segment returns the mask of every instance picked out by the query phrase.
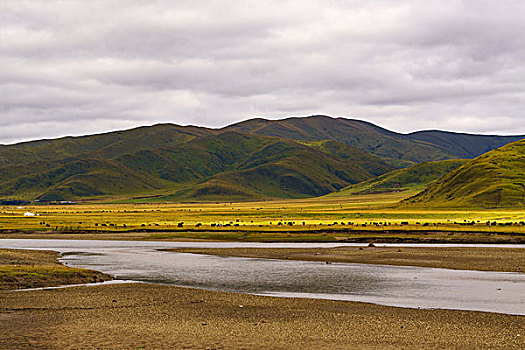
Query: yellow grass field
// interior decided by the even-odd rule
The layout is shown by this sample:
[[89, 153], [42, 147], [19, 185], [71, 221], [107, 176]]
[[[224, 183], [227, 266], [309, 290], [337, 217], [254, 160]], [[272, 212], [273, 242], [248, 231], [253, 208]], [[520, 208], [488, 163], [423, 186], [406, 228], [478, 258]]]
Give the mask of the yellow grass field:
[[[165, 233], [145, 237], [155, 239], [170, 238], [170, 233], [181, 233], [178, 237], [187, 238], [228, 239], [219, 234], [226, 232], [252, 232], [265, 233], [270, 240], [272, 233], [287, 233], [291, 234], [305, 232], [313, 233], [328, 232], [344, 236], [348, 232], [355, 234], [362, 232], [392, 233], [421, 232], [479, 232], [487, 235], [500, 234], [525, 235], [525, 210], [430, 210], [398, 209], [391, 205], [407, 196], [406, 192], [389, 194], [340, 197], [329, 196], [309, 199], [229, 203], [177, 203], [111, 204], [88, 203], [69, 205], [4, 206], [0, 208], [0, 230], [75, 232], [105, 232], [156, 231]], [[24, 216], [28, 211], [36, 216]], [[229, 237], [235, 239], [234, 234]]]

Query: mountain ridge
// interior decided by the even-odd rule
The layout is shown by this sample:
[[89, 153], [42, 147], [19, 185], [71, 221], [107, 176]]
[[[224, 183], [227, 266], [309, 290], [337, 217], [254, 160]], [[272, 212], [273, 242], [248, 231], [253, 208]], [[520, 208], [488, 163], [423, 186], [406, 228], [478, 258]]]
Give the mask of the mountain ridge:
[[139, 193], [156, 194], [163, 192], [161, 197], [176, 201], [182, 198], [218, 200], [232, 198], [294, 198], [323, 195], [386, 173], [397, 168], [401, 168], [427, 161], [438, 161], [457, 158], [452, 151], [458, 148], [456, 153], [473, 155], [482, 150], [500, 145], [514, 137], [463, 134], [437, 131], [426, 131], [404, 135], [382, 128], [371, 123], [352, 119], [323, 116], [311, 116], [271, 120], [255, 118], [218, 129], [164, 123], [92, 135], [30, 141], [9, 145], [0, 145], [0, 198], [15, 199], [66, 200], [101, 196], [122, 195], [132, 197]]

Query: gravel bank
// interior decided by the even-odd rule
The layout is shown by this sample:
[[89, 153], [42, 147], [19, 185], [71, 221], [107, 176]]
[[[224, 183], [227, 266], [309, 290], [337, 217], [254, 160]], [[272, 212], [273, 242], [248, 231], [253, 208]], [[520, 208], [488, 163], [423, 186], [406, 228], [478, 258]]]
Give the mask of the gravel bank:
[[393, 248], [389, 247], [368, 247], [364, 248], [350, 247], [338, 247], [336, 248], [295, 248], [291, 249], [285, 248], [191, 248], [168, 250], [171, 251], [212, 255], [243, 257], [316, 261], [391, 265], [428, 267], [484, 271], [525, 272], [525, 249], [517, 248], [474, 248], [432, 247], [428, 248], [412, 247]]
[[291, 349], [482, 349], [486, 348], [521, 349], [525, 346], [525, 317], [477, 312], [405, 309], [360, 303], [320, 300], [278, 298], [217, 292], [148, 284], [125, 284], [90, 287], [80, 287], [46, 291], [0, 292], [0, 348], [23, 349], [78, 349], [82, 348], [119, 349]]

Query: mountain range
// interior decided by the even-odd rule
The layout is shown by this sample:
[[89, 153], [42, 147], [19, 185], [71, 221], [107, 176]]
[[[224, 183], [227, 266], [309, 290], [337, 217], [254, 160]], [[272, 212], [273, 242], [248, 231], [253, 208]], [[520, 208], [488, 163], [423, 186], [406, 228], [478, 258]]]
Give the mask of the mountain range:
[[[281, 198], [296, 198], [320, 196], [379, 177], [397, 169], [408, 168], [429, 161], [426, 172], [430, 168], [452, 170], [439, 161], [477, 157], [486, 152], [521, 139], [525, 136], [495, 136], [464, 134], [441, 131], [423, 131], [407, 134], [393, 132], [364, 121], [323, 116], [301, 117], [278, 120], [252, 119], [219, 129], [162, 124], [94, 135], [34, 141], [0, 146], [0, 198], [4, 200], [28, 200], [51, 201], [103, 198], [117, 196], [122, 198], [159, 201], [246, 200]], [[425, 177], [426, 183], [437, 179]]]

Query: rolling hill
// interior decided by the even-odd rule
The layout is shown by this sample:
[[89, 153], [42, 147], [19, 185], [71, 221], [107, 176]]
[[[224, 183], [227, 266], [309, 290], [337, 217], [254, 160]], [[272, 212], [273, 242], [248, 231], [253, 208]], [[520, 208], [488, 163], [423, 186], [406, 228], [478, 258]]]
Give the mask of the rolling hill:
[[460, 207], [464, 208], [473, 207], [488, 208], [525, 207], [525, 140], [521, 140], [491, 151], [472, 160], [438, 180], [421, 193], [404, 201], [405, 205], [421, 205], [437, 207]]
[[344, 195], [375, 194], [390, 192], [397, 192], [409, 190], [422, 190], [431, 183], [439, 179], [453, 170], [466, 163], [468, 160], [443, 160], [445, 161], [427, 162], [414, 165], [408, 168], [398, 169], [369, 180], [353, 185], [344, 188], [332, 194], [337, 196]]
[[320, 196], [337, 190], [349, 183], [357, 183], [392, 170], [393, 168], [376, 157], [354, 148], [334, 141], [326, 141], [322, 143], [332, 145], [320, 148], [318, 143], [313, 146], [301, 144], [290, 140], [277, 139], [276, 141], [255, 152], [247, 159], [236, 165], [236, 170], [222, 172], [215, 176], [211, 180], [200, 185], [192, 197], [202, 197], [210, 195], [210, 188], [216, 191], [218, 181], [223, 184], [230, 184], [229, 188], [237, 187], [249, 189], [260, 197], [262, 195], [281, 198], [291, 197]]
[[135, 128], [128, 130], [92, 135], [77, 137], [65, 137], [57, 139], [25, 142], [12, 145], [0, 145], [0, 164], [2, 168], [20, 164], [28, 164], [34, 162], [54, 162], [66, 159], [92, 157], [109, 158], [140, 151], [161, 148], [166, 148], [189, 141], [195, 138], [215, 134], [215, 130], [189, 126], [181, 126], [170, 124], [158, 124], [152, 126]]
[[[220, 129], [163, 124], [95, 135], [26, 142], [12, 145], [0, 145], [0, 200], [29, 200], [54, 201], [117, 196], [121, 198], [148, 197], [175, 201], [286, 198], [320, 196], [380, 176], [394, 170], [426, 161], [439, 161], [458, 158], [457, 154], [470, 156], [508, 142], [512, 137], [470, 135], [431, 131], [406, 135], [392, 132], [369, 123], [350, 119], [314, 116], [305, 118], [290, 118], [279, 120], [252, 119]], [[425, 174], [423, 165], [415, 171], [420, 173], [419, 183], [429, 180], [434, 174]], [[413, 174], [400, 172], [396, 175], [403, 185]], [[387, 186], [390, 181], [383, 178], [373, 186]]]
[[[210, 132], [198, 137], [190, 134], [186, 141], [168, 142], [168, 138], [157, 138], [159, 129], [155, 127], [151, 142], [142, 142], [138, 145], [127, 146], [135, 136], [136, 130], [129, 131], [132, 137], [125, 132], [119, 132], [120, 142], [104, 142], [104, 147], [81, 153], [74, 147], [69, 147], [67, 152], [60, 150], [66, 140], [53, 140], [35, 145], [30, 143], [29, 151], [16, 145], [19, 151], [29, 153], [24, 164], [24, 158], [19, 155], [4, 161], [14, 165], [3, 166], [5, 173], [0, 184], [1, 198], [36, 199], [43, 201], [67, 200], [112, 195], [152, 195], [167, 199], [201, 200], [273, 198], [291, 198], [322, 195], [354, 183], [365, 180], [392, 170], [391, 166], [374, 156], [352, 147], [332, 141], [333, 146], [322, 148], [320, 144], [310, 145], [290, 140], [229, 131], [218, 134]], [[37, 157], [39, 153], [47, 154], [47, 159], [41, 160]], [[92, 144], [92, 140], [81, 138], [80, 142]], [[180, 129], [175, 129], [175, 137], [180, 137]], [[115, 135], [104, 135], [111, 140], [115, 140]], [[65, 143], [70, 144], [71, 138]]]
[[396, 166], [407, 166], [414, 163], [454, 158], [438, 146], [429, 144], [425, 142], [409, 139], [403, 135], [395, 133], [363, 121], [340, 118], [333, 118], [325, 116], [313, 116], [305, 118], [290, 118], [278, 120], [252, 119], [229, 126], [222, 130], [232, 130], [247, 133], [291, 139], [301, 141], [310, 141], [333, 140], [358, 148], [364, 151], [378, 156]]
[[415, 163], [452, 159], [474, 158], [486, 152], [512, 142], [525, 138], [525, 135], [517, 136], [504, 136], [476, 135], [439, 131], [424, 131], [407, 134], [393, 132], [364, 121], [342, 118], [333, 118], [326, 116], [313, 116], [301, 118], [288, 118], [280, 120], [268, 120], [260, 118], [252, 119], [228, 126], [224, 130], [232, 130], [304, 141], [334, 140], [360, 149], [366, 152], [379, 156], [396, 167], [406, 167]]

